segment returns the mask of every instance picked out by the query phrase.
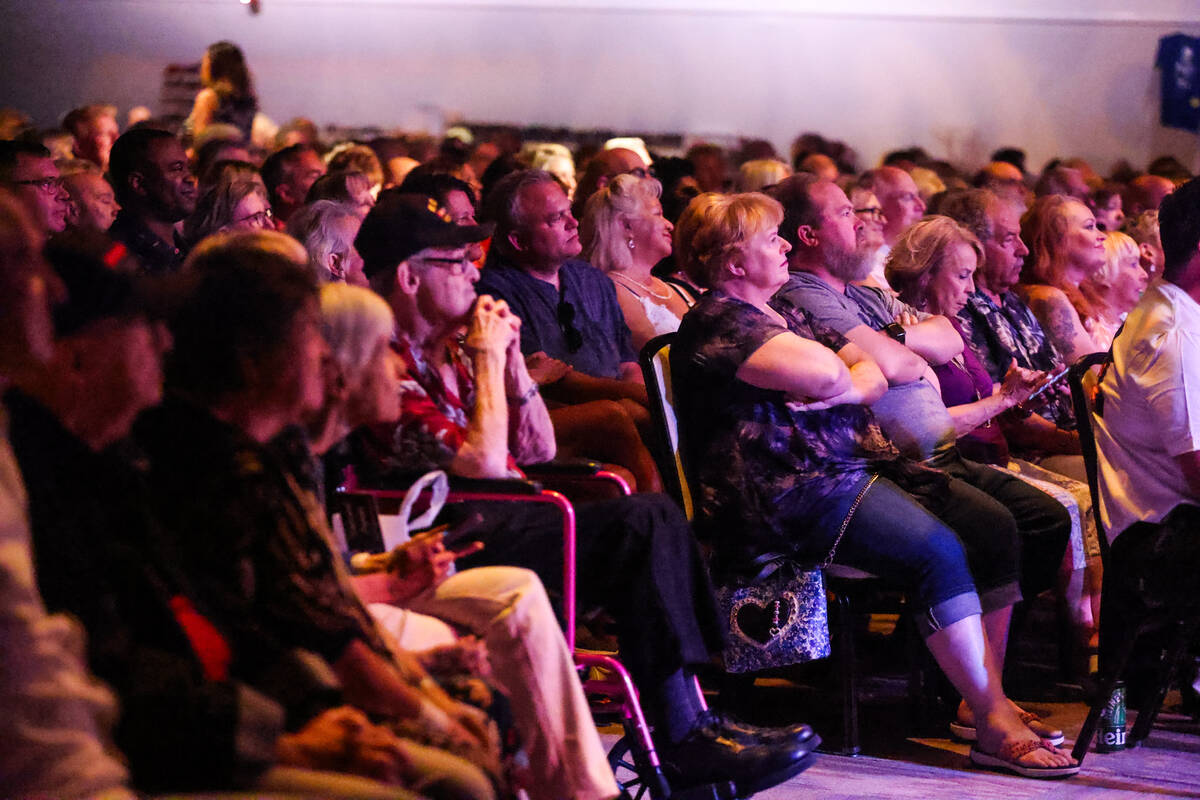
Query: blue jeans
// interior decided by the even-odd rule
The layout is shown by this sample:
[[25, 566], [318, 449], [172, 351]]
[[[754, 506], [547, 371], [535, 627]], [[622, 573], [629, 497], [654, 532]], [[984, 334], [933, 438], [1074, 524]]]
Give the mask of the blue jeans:
[[[1009, 548], [1006, 554], [986, 545], [986, 531], [966, 531], [961, 535], [927, 511], [907, 493], [886, 479], [880, 477], [866, 493], [836, 550], [833, 562], [867, 571], [906, 587], [913, 593], [914, 606], [922, 611], [915, 620], [922, 635], [927, 636], [968, 616], [981, 614], [981, 597], [976, 591], [976, 581], [983, 589], [989, 610], [1001, 607], [1020, 597], [1017, 585], [1016, 548]], [[982, 537], [987, 557], [973, 559], [974, 573], [968, 565], [968, 554]]]

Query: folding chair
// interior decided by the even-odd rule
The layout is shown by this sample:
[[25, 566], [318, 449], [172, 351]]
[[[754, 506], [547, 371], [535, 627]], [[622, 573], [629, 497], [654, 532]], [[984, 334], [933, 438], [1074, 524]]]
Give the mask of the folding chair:
[[[609, 754], [609, 760], [625, 791], [636, 800], [647, 795], [654, 800], [733, 800], [733, 783], [707, 784], [688, 788], [684, 791], [672, 791], [664, 774], [631, 675], [618, 659], [605, 653], [576, 649], [576, 553], [575, 508], [565, 494], [542, 486], [538, 481], [515, 479], [468, 479], [451, 477], [446, 503], [475, 502], [524, 502], [549, 504], [561, 513], [563, 537], [563, 630], [568, 648], [573, 651], [575, 663], [581, 670], [583, 687], [595, 714], [616, 714], [625, 731], [625, 736], [614, 745]], [[592, 462], [553, 463], [528, 467], [529, 474], [546, 476], [548, 480], [576, 484], [586, 476], [608, 484], [610, 491], [629, 495], [629, 487], [618, 475], [604, 470]], [[338, 494], [367, 495], [381, 508], [400, 504], [407, 492], [398, 488], [368, 488], [360, 486], [349, 469]], [[635, 778], [624, 777], [623, 769], [635, 773]]]
[[[1101, 663], [1099, 686], [1088, 715], [1073, 747], [1072, 755], [1081, 765], [1096, 733], [1101, 715], [1125, 669], [1140, 637], [1149, 631], [1162, 629], [1164, 625], [1175, 629], [1175, 636], [1168, 652], [1160, 664], [1160, 673], [1156, 688], [1139, 710], [1136, 722], [1127, 739], [1127, 746], [1136, 747], [1147, 738], [1189, 643], [1195, 638], [1200, 625], [1200, 619], [1194, 613], [1183, 614], [1167, 609], [1143, 609], [1129, 630], [1122, 632], [1121, 640], [1123, 644], [1112, 663]], [[1102, 563], [1106, 576], [1109, 572], [1110, 546], [1100, 516], [1100, 506], [1097, 446], [1092, 423], [1093, 414], [1099, 415], [1084, 384], [1086, 373], [1108, 361], [1109, 354], [1098, 352], [1084, 356], [1068, 370], [1068, 378], [1089, 488], [1095, 512]], [[1103, 630], [1106, 615], [1101, 613], [1100, 624]]]
[[[669, 358], [670, 348], [676, 334], [668, 333], [651, 339], [642, 349], [639, 360], [650, 400], [650, 413], [659, 434], [654, 454], [667, 490], [680, 505], [689, 520], [693, 518], [695, 508], [681, 451], [679, 426], [674, 405]], [[843, 728], [842, 746], [836, 752], [843, 755], [855, 755], [861, 752], [858, 715], [858, 672], [853, 628], [854, 616], [851, 606], [851, 594], [865, 582], [878, 582], [877, 576], [849, 567], [833, 565], [825, 570], [826, 586], [834, 601], [836, 624], [832, 631], [833, 649], [840, 666], [838, 671], [842, 688]]]

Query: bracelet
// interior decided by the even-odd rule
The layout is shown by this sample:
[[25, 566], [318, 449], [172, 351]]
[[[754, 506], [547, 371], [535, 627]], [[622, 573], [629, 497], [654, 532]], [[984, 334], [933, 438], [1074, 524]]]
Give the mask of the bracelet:
[[538, 387], [536, 383], [533, 383], [527, 391], [520, 398], [508, 397], [508, 403], [519, 407], [526, 405], [538, 394]]

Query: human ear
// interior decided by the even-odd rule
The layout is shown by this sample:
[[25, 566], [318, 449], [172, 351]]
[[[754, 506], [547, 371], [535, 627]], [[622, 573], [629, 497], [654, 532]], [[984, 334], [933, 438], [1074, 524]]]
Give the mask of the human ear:
[[812, 247], [819, 244], [819, 237], [816, 231], [812, 226], [806, 225], [800, 225], [797, 230], [797, 236], [798, 242], [806, 246]]

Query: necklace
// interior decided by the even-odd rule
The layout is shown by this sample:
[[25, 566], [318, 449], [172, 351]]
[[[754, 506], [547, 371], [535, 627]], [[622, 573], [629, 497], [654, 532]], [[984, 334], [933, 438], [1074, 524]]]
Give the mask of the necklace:
[[[650, 287], [631, 278], [620, 272], [614, 271], [609, 273], [611, 277], [620, 279], [640, 288], [648, 295], [661, 301], [666, 301], [670, 299], [670, 292], [663, 294], [659, 294], [653, 291]], [[650, 280], [654, 280], [653, 275]]]

